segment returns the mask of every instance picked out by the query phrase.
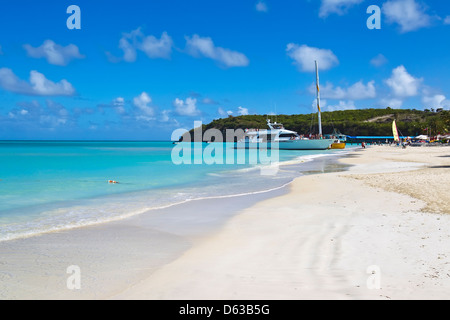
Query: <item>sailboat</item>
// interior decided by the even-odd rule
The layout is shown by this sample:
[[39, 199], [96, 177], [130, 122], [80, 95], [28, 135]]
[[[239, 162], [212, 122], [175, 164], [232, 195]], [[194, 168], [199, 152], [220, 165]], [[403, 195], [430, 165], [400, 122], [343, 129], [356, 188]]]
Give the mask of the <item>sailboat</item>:
[[406, 146], [404, 143], [403, 144], [401, 137], [400, 139], [399, 131], [396, 124], [396, 122], [394, 119], [392, 127], [394, 139], [395, 144], [396, 143], [398, 143], [398, 146], [400, 146], [404, 148], [405, 150]]
[[397, 126], [396, 123], [396, 122], [394, 119], [392, 126], [393, 134], [394, 138], [394, 142], [400, 142], [400, 139]]
[[319, 82], [318, 65], [317, 61], [315, 61], [316, 75], [317, 99], [319, 135], [313, 138], [301, 136], [295, 131], [286, 130], [282, 124], [275, 122], [276, 123], [271, 123], [270, 119], [267, 120], [268, 130], [248, 130], [243, 138], [236, 143], [236, 148], [241, 149], [250, 149], [257, 148], [262, 144], [269, 149], [274, 143], [279, 150], [324, 150], [331, 149], [332, 145], [336, 143], [340, 143], [340, 139], [328, 138], [324, 138], [322, 131]]

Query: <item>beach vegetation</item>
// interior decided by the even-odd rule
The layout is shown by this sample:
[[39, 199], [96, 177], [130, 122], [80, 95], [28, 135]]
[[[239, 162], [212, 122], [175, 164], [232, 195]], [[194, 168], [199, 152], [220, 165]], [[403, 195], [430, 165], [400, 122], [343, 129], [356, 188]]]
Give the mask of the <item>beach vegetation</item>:
[[[441, 109], [436, 110], [394, 109], [388, 107], [385, 109], [368, 109], [335, 111], [322, 113], [323, 133], [333, 133], [335, 130], [347, 135], [354, 136], [392, 136], [392, 122], [396, 120], [398, 128], [404, 136], [416, 136], [422, 134], [426, 131], [432, 135], [445, 134], [450, 133], [450, 111]], [[292, 130], [301, 134], [318, 133], [317, 124], [318, 122], [317, 113], [311, 114], [277, 115], [276, 116], [258, 115], [246, 115], [217, 119], [208, 124], [202, 126], [203, 131], [211, 129], [216, 129], [224, 132], [228, 129], [267, 129], [266, 119], [269, 118], [274, 122], [282, 123], [286, 129]]]

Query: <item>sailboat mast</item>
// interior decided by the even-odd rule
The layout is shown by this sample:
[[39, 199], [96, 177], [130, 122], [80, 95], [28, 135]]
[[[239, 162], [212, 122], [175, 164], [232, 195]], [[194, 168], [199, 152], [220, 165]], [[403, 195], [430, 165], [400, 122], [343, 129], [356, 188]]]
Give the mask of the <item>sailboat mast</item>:
[[322, 126], [321, 117], [320, 98], [319, 80], [318, 65], [317, 61], [315, 61], [316, 75], [316, 80], [317, 94], [317, 98], [318, 116], [319, 132], [319, 136], [322, 137]]

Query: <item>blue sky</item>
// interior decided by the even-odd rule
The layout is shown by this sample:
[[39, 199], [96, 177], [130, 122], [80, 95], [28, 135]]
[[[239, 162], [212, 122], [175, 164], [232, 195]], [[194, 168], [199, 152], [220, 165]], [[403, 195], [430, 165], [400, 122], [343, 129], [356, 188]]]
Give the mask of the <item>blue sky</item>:
[[[450, 108], [450, 41], [450, 2], [434, 0], [298, 0], [294, 1], [250, 0], [207, 1], [203, 0], [95, 1], [29, 1], [18, 0], [0, 4], [0, 139], [135, 139], [139, 140], [170, 139], [171, 132], [178, 128], [190, 129], [196, 120], [206, 123], [217, 118], [243, 114], [292, 114], [314, 112], [314, 60], [319, 60], [323, 111], [369, 108]], [[370, 15], [366, 11], [371, 4], [381, 8], [381, 29], [369, 30], [366, 22]], [[66, 22], [71, 15], [65, 12], [70, 5], [77, 5], [81, 12], [81, 29], [68, 29]]]

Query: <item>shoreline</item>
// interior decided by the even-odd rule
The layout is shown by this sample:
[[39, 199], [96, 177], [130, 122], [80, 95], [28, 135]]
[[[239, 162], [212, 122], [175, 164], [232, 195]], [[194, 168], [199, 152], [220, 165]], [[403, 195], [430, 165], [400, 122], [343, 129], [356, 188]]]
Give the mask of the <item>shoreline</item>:
[[[267, 192], [237, 197], [239, 201], [229, 201], [229, 199], [205, 199], [194, 201], [189, 201], [150, 211], [124, 219], [101, 224], [48, 233], [25, 238], [0, 242], [0, 299], [104, 299], [117, 293], [147, 277], [155, 271], [175, 260], [201, 240], [219, 231], [226, 221], [246, 208], [271, 197], [275, 197], [288, 193], [285, 187]], [[65, 273], [71, 265], [80, 266], [82, 278], [82, 290], [68, 291], [65, 280], [71, 275]], [[203, 214], [212, 208], [216, 210], [210, 217]]]
[[[417, 171], [430, 170], [437, 161], [447, 168], [449, 149], [433, 150], [423, 162], [412, 164], [403, 161], [406, 151], [389, 147], [373, 147], [360, 152], [360, 156], [343, 158], [343, 162], [353, 165], [348, 172], [313, 175], [297, 178], [291, 186], [288, 194], [260, 202], [232, 218], [222, 230], [193, 247], [176, 260], [153, 273], [150, 277], [111, 298], [116, 299], [219, 299], [223, 300], [258, 299], [276, 300], [333, 299], [447, 299], [450, 295], [450, 257], [446, 244], [450, 237], [447, 231], [450, 227], [450, 215], [428, 212], [426, 202], [408, 195], [387, 190], [382, 178], [392, 174], [405, 174], [403, 183], [410, 186], [416, 183]], [[367, 284], [374, 277], [373, 272], [379, 273], [380, 288], [372, 288]], [[413, 154], [428, 153], [428, 150], [407, 149], [406, 159]], [[373, 175], [379, 179], [378, 183], [357, 178]], [[421, 179], [430, 177], [421, 175]]]
[[[137, 283], [146, 278], [154, 272], [180, 257], [193, 246], [221, 230], [226, 223], [234, 216], [259, 202], [286, 194], [292, 181], [279, 187], [247, 194], [221, 196], [190, 200], [149, 211], [120, 220], [46, 233], [29, 237], [0, 242], [0, 299], [105, 299], [119, 293], [131, 285]], [[82, 290], [68, 291], [65, 281], [70, 275], [66, 273], [67, 268], [74, 265], [80, 267], [82, 278]], [[328, 164], [336, 162], [336, 156], [332, 155], [327, 157], [318, 157], [300, 164], [307, 170], [323, 170]], [[332, 170], [337, 170], [344, 166], [335, 164]]]
[[[3, 242], [30, 238], [43, 235], [74, 230], [81, 228], [100, 226], [107, 223], [118, 222], [157, 210], [165, 209], [194, 201], [199, 201], [207, 199], [215, 199], [239, 197], [255, 194], [260, 194], [269, 193], [283, 188], [291, 183], [297, 174], [293, 174], [294, 177], [285, 178], [286, 182], [280, 185], [279, 183], [264, 189], [256, 188], [253, 190], [247, 191], [241, 190], [241, 193], [234, 193], [221, 195], [220, 190], [216, 190], [217, 194], [207, 195], [196, 194], [191, 190], [196, 188], [199, 182], [195, 182], [187, 185], [187, 194], [191, 193], [197, 197], [192, 198], [188, 195], [186, 199], [173, 199], [169, 201], [148, 205], [143, 198], [154, 190], [150, 189], [131, 191], [127, 191], [122, 193], [103, 195], [98, 197], [86, 198], [75, 200], [65, 200], [61, 202], [43, 204], [45, 213], [51, 218], [51, 212], [63, 210], [68, 212], [82, 208], [86, 211], [94, 209], [97, 210], [107, 210], [109, 214], [92, 216], [86, 218], [82, 216], [78, 217], [74, 222], [69, 215], [70, 222], [62, 221], [57, 215], [55, 221], [36, 221], [41, 224], [31, 230], [25, 229], [19, 222], [17, 230], [10, 231], [5, 228], [5, 232], [0, 237], [0, 244]], [[310, 165], [314, 167], [316, 162], [324, 159], [333, 159], [341, 156], [345, 156], [346, 153], [340, 153], [302, 155], [279, 163], [279, 168]], [[109, 204], [111, 199], [113, 204], [118, 197], [125, 201], [132, 198], [141, 202], [139, 206], [128, 207], [112, 214], [109, 213], [116, 209]], [[224, 171], [225, 176], [230, 173], [234, 175], [240, 172], [246, 173], [251, 171], [255, 174], [265, 166], [254, 166], [249, 168], [235, 169], [228, 171]], [[166, 194], [184, 192], [186, 185], [172, 190], [166, 187], [155, 191]], [[217, 176], [218, 182], [222, 174], [220, 171], [207, 174], [211, 176]], [[10, 224], [16, 229], [15, 223]], [[268, 171], [273, 170], [269, 166]]]

